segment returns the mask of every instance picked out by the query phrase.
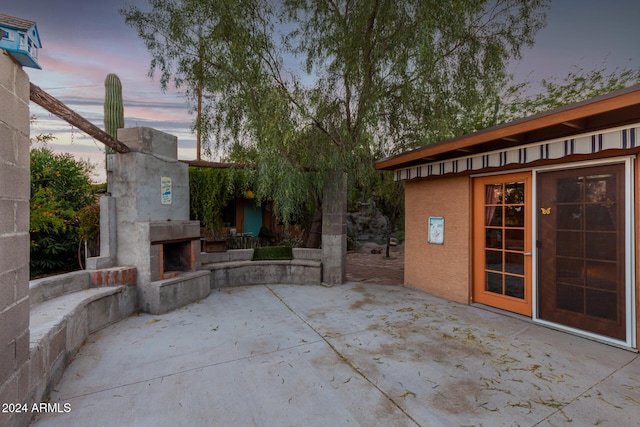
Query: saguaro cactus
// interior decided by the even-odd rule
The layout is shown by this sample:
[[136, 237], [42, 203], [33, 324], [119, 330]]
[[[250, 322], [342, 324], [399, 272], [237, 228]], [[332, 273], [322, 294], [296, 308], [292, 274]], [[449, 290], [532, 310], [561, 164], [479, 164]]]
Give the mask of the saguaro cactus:
[[[116, 74], [111, 73], [106, 76], [105, 83], [104, 119], [105, 128], [105, 132], [114, 138], [117, 138], [117, 129], [124, 127], [124, 113], [121, 81]], [[111, 153], [114, 151], [108, 148], [107, 149], [107, 154]]]

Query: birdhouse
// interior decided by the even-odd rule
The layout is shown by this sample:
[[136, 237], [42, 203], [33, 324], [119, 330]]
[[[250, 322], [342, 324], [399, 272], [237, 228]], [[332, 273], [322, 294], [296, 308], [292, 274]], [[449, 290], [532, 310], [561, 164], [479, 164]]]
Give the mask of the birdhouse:
[[41, 69], [41, 67], [38, 63], [38, 50], [42, 47], [36, 23], [32, 21], [3, 14], [0, 15], [0, 48], [6, 51], [18, 62], [26, 67]]

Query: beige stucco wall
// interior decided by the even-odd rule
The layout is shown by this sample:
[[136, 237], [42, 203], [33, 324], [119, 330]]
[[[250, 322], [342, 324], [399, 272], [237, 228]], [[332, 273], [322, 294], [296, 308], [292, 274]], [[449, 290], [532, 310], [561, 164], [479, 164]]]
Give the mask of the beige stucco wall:
[[[405, 187], [405, 284], [451, 300], [463, 303], [469, 303], [471, 274], [470, 259], [471, 227], [471, 191], [470, 178], [466, 176], [419, 181], [407, 181]], [[428, 219], [431, 215], [444, 217], [444, 245], [428, 244]]]

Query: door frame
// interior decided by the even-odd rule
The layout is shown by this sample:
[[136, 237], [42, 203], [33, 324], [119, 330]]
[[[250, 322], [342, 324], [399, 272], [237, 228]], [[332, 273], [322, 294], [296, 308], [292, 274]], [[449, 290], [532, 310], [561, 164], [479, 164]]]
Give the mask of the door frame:
[[636, 347], [636, 320], [635, 300], [636, 296], [635, 273], [635, 247], [634, 243], [635, 229], [634, 213], [635, 199], [635, 189], [634, 156], [626, 156], [613, 158], [580, 162], [564, 163], [540, 167], [532, 169], [532, 179], [531, 188], [533, 197], [531, 203], [532, 225], [531, 229], [532, 235], [532, 241], [536, 241], [538, 225], [536, 212], [538, 208], [537, 203], [537, 173], [556, 170], [561, 170], [624, 163], [625, 169], [625, 269], [625, 280], [626, 340], [622, 341], [538, 318], [538, 257], [537, 250], [533, 250], [532, 269], [531, 275], [532, 285], [532, 320], [537, 323], [575, 334], [616, 345], [632, 348]]
[[[477, 193], [475, 186], [478, 179], [489, 180], [494, 178], [503, 182], [513, 180], [517, 181], [522, 180], [526, 181], [524, 206], [525, 220], [524, 231], [525, 235], [524, 248], [524, 287], [525, 297], [521, 302], [507, 296], [495, 295], [485, 292], [476, 292], [481, 280], [484, 285], [484, 273], [479, 273], [484, 270], [484, 262], [480, 263], [477, 255], [472, 255], [471, 288], [471, 300], [475, 303], [483, 304], [499, 309], [529, 317], [533, 310], [534, 298], [534, 291], [533, 272], [535, 264], [533, 262], [533, 242], [532, 238], [533, 218], [532, 199], [534, 198], [533, 175], [531, 169], [520, 169], [511, 171], [505, 171], [498, 173], [481, 174], [472, 176], [472, 192], [473, 196], [472, 207], [473, 216], [472, 223], [472, 252], [474, 252], [478, 243], [477, 229], [482, 228], [484, 231], [484, 192]], [[489, 298], [503, 301], [502, 306], [495, 305], [488, 303], [484, 296]], [[478, 212], [476, 207], [480, 205], [482, 199], [482, 213]], [[485, 295], [478, 299], [481, 294]], [[481, 255], [482, 260], [486, 259]], [[484, 232], [480, 233], [484, 236]]]

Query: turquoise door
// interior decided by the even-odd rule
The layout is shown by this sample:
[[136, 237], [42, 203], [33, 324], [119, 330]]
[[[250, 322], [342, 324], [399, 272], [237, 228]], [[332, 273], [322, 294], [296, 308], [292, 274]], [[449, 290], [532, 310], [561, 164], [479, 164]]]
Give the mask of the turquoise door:
[[255, 200], [245, 199], [244, 208], [244, 233], [252, 233], [252, 236], [257, 237], [262, 226], [262, 212], [261, 207], [256, 206]]

